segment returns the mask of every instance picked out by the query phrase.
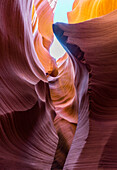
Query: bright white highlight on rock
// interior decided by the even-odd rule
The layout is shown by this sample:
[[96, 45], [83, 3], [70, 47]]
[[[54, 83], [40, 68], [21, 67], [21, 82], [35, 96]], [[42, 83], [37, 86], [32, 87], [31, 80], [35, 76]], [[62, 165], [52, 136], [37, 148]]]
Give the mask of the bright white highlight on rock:
[[52, 1], [54, 0], [48, 0], [49, 3], [52, 9], [56, 6], [57, 0]]

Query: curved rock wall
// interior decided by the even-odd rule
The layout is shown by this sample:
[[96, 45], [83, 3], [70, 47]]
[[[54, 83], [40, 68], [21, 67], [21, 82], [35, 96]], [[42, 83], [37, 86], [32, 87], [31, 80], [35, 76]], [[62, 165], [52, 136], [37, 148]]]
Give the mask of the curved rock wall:
[[[83, 89], [88, 86], [88, 94], [84, 93], [82, 97], [82, 101], [79, 105], [78, 118], [79, 116], [76, 132], [69, 152], [63, 169], [93, 169], [107, 169], [105, 168], [113, 169], [117, 168], [116, 154], [114, 151], [114, 147], [117, 147], [114, 140], [114, 136], [116, 139], [117, 117], [117, 86], [116, 88], [117, 80], [117, 68], [116, 66], [117, 62], [116, 58], [117, 54], [117, 50], [116, 46], [117, 42], [117, 29], [116, 31], [117, 22], [116, 18], [117, 14], [117, 10], [116, 10], [102, 17], [77, 24], [70, 24], [56, 23], [54, 26], [54, 31], [57, 37], [72, 59], [76, 64], [75, 66], [79, 68], [81, 64], [83, 68], [83, 73], [86, 68], [89, 75], [89, 80], [90, 81], [86, 82], [86, 73], [81, 76], [85, 78], [82, 85]], [[79, 88], [76, 88], [78, 95], [79, 93]], [[89, 98], [86, 96], [89, 95]], [[59, 33], [62, 32], [62, 34]]]
[[[33, 42], [38, 38], [42, 39], [42, 34], [37, 32], [36, 38], [32, 31], [31, 21], [32, 19], [32, 0], [8, 0], [0, 2], [0, 14], [1, 18], [0, 27], [0, 169], [16, 170], [35, 169], [51, 169], [52, 164], [57, 146], [58, 141], [58, 137], [53, 124], [53, 120], [55, 116], [55, 112], [52, 103], [50, 99], [49, 89], [45, 70], [38, 58], [38, 56], [35, 51], [35, 47]], [[44, 50], [49, 54], [46, 48], [45, 49], [42, 43], [41, 50], [42, 48], [42, 54]], [[51, 8], [48, 4], [48, 8], [52, 9]], [[41, 57], [44, 56], [40, 53]]]
[[[77, 169], [89, 170], [106, 169], [117, 169], [116, 151], [117, 145], [116, 139], [117, 119], [116, 112], [117, 114], [117, 66], [117, 50], [116, 46], [117, 42], [117, 22], [116, 18], [117, 14], [117, 5], [116, 1], [101, 0], [97, 1], [82, 0], [75, 0], [73, 6], [73, 10], [68, 13], [68, 19], [70, 24], [58, 23], [54, 24], [52, 30], [53, 16], [57, 0], [24, 0], [1, 0], [0, 7], [0, 14], [1, 18], [0, 27], [0, 169], [13, 170], [24, 170], [28, 169], [41, 170], [47, 170], [51, 169], [55, 170], [62, 169], [68, 170]], [[67, 53], [63, 57], [56, 61], [52, 57], [48, 52], [53, 40], [53, 31], [62, 45], [65, 49]]]

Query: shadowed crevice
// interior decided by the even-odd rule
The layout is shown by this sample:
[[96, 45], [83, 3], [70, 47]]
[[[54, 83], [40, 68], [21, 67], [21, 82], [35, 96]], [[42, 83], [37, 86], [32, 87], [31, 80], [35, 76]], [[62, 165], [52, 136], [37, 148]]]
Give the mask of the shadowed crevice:
[[68, 43], [67, 44], [68, 36], [64, 36], [64, 32], [58, 25], [54, 24], [53, 25], [53, 31], [59, 41], [68, 54], [71, 55], [71, 54], [76, 58], [81, 61], [84, 61], [84, 53], [85, 52], [81, 51], [80, 46], [79, 48], [76, 44], [72, 44]]

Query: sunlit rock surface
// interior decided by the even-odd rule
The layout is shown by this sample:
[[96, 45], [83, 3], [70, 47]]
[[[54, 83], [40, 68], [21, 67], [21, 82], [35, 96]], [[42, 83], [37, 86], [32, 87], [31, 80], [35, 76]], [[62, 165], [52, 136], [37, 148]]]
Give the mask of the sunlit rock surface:
[[[116, 132], [117, 128], [117, 85], [117, 21], [117, 1], [99, 0], [100, 1], [87, 0], [74, 0], [73, 9], [68, 15], [69, 24], [58, 23], [53, 25], [53, 30], [52, 27], [55, 7], [57, 2], [56, 0], [25, 0], [1, 0], [0, 5], [0, 14], [1, 18], [0, 27], [0, 170], [26, 170], [30, 169], [39, 170], [56, 170], [63, 169], [68, 170], [79, 169], [86, 170], [109, 169], [117, 169], [117, 142], [116, 140], [117, 136]], [[63, 57], [56, 61], [49, 53], [49, 48], [53, 41], [53, 31], [58, 39], [67, 52]]]
[[75, 0], [72, 7], [72, 11], [70, 12], [68, 12], [68, 19], [70, 24], [82, 22], [87, 20], [102, 16], [107, 14], [117, 9], [117, 1], [115, 0], [110, 0], [112, 1], [108, 0]]
[[63, 118], [67, 120], [72, 123], [77, 123], [78, 117], [78, 105], [76, 92], [74, 84], [75, 79], [75, 75], [72, 61], [71, 60], [66, 53], [65, 56], [57, 61], [58, 67], [58, 75], [54, 78], [52, 77], [48, 78], [50, 90], [51, 97], [54, 105], [55, 107], [56, 113], [62, 117]]
[[40, 0], [35, 0], [34, 3], [32, 11], [32, 28], [34, 40], [34, 44], [37, 55], [44, 68], [46, 73], [51, 75], [52, 76], [56, 76], [58, 73], [56, 62], [54, 58], [50, 56], [49, 52], [49, 48], [53, 40], [53, 35], [52, 26], [54, 14], [53, 12], [56, 4], [56, 2], [52, 9], [51, 5], [50, 7], [51, 3], [54, 3], [54, 0], [49, 3], [47, 0], [39, 1]]

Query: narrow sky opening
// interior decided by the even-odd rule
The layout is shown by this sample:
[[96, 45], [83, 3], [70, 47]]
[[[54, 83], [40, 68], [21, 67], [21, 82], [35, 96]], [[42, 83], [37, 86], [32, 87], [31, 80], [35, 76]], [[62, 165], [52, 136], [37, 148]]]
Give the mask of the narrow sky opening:
[[[69, 23], [68, 22], [67, 16], [67, 12], [68, 12], [72, 10], [72, 7], [74, 0], [58, 0], [57, 3], [54, 16], [54, 23], [59, 22]], [[65, 54], [65, 51], [58, 41], [54, 35], [54, 39], [53, 43], [50, 48], [50, 52], [51, 56], [55, 58], [56, 59], [60, 58], [61, 57]]]

